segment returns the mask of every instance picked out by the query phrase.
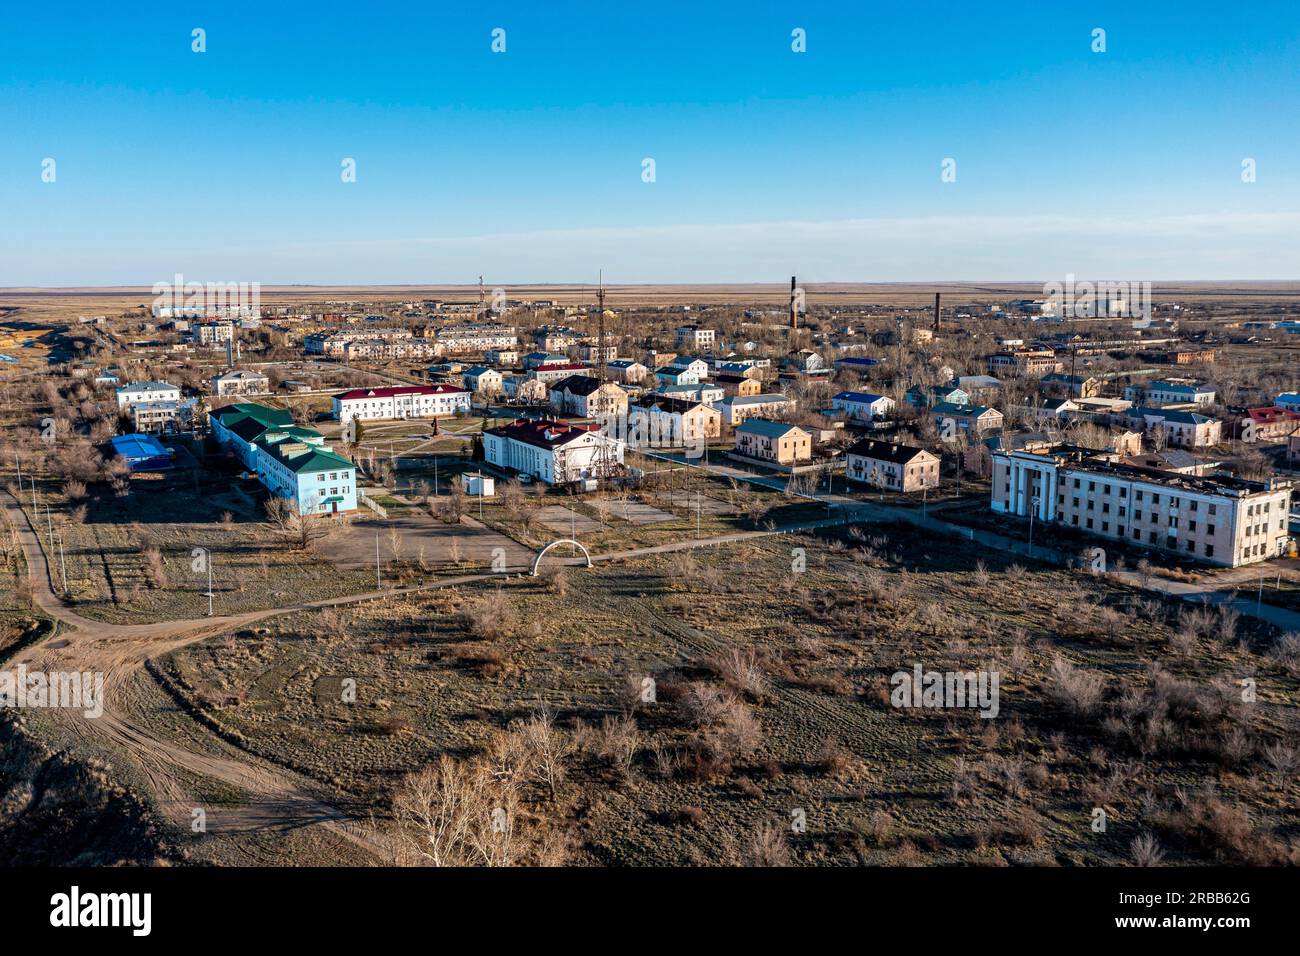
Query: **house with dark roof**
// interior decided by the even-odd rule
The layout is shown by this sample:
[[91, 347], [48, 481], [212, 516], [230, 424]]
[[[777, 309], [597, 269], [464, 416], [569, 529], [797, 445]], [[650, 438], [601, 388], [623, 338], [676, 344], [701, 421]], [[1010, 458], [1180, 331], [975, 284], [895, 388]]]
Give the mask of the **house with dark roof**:
[[647, 445], [651, 447], [678, 447], [721, 436], [722, 414], [718, 409], [702, 401], [650, 394], [630, 404], [627, 411], [629, 435], [636, 435], [637, 446]]
[[624, 389], [612, 382], [601, 382], [598, 378], [588, 375], [570, 375], [551, 384], [549, 397], [552, 410], [558, 413], [587, 418], [610, 418], [626, 414], [628, 407], [628, 395]]
[[851, 480], [882, 489], [904, 493], [937, 487], [939, 480], [940, 458], [922, 448], [872, 439], [864, 439], [851, 446], [845, 454], [846, 475]]
[[591, 479], [616, 477], [623, 474], [624, 443], [616, 438], [604, 435], [600, 424], [566, 423], [551, 419], [518, 420], [506, 425], [484, 431], [484, 458], [489, 465], [531, 476], [552, 485], [561, 485]]
[[1004, 415], [996, 409], [986, 406], [941, 402], [932, 407], [931, 414], [942, 435], [946, 429], [954, 428], [972, 435], [978, 435], [1002, 428]]
[[1190, 411], [1140, 406], [1130, 409], [1122, 414], [1121, 421], [1134, 429], [1154, 437], [1166, 447], [1198, 448], [1216, 445], [1222, 440], [1222, 424], [1220, 420]]

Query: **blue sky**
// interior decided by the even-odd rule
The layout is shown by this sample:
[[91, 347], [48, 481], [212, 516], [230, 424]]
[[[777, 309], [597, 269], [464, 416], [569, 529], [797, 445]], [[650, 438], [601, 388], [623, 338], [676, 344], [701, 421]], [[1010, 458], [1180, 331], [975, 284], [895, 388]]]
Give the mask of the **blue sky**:
[[[228, 3], [10, 5], [0, 35], [0, 286], [155, 283], [182, 271], [188, 279], [347, 284], [360, 283], [589, 281], [600, 267], [613, 282], [777, 281], [795, 271], [809, 281], [1100, 278], [1296, 278], [1300, 252], [1300, 13], [1293, 4], [1000, 2], [996, 3], [493, 4], [375, 3]], [[807, 30], [807, 53], [791, 52], [791, 29]], [[191, 52], [192, 28], [206, 29], [207, 53]], [[491, 30], [506, 29], [506, 53], [491, 53]], [[340, 182], [340, 163], [355, 158], [357, 182]], [[940, 182], [943, 159], [956, 159], [957, 182]], [[1257, 182], [1241, 182], [1241, 161], [1256, 160]], [[56, 182], [41, 182], [41, 161], [56, 160]], [[1106, 53], [1091, 52], [1095, 27], [1106, 29]], [[641, 181], [643, 158], [655, 159], [656, 182]]]

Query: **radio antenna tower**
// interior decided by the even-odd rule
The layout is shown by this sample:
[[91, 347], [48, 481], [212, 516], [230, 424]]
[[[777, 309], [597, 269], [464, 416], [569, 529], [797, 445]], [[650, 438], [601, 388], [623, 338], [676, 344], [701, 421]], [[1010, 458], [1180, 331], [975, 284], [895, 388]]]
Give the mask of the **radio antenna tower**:
[[599, 381], [604, 384], [606, 377], [606, 357], [605, 310], [604, 306], [605, 296], [603, 288], [603, 270], [599, 270], [598, 275], [598, 341], [597, 362], [599, 370]]

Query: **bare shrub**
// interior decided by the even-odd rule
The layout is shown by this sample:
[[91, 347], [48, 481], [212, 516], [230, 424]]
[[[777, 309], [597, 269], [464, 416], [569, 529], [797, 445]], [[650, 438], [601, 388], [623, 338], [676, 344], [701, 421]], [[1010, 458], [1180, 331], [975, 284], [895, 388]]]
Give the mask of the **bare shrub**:
[[336, 608], [323, 608], [316, 616], [317, 631], [323, 636], [330, 639], [340, 640], [347, 636], [347, 625], [344, 613]]
[[641, 737], [635, 720], [629, 717], [619, 717], [607, 716], [602, 720], [598, 745], [598, 755], [625, 777], [631, 775], [636, 756], [640, 747]]
[[150, 545], [142, 552], [145, 562], [146, 575], [151, 587], [159, 589], [166, 587], [168, 583], [165, 562], [159, 549]]
[[547, 591], [556, 596], [562, 598], [567, 595], [569, 588], [569, 575], [567, 569], [561, 565], [550, 565], [545, 568], [541, 574], [542, 581]]
[[677, 700], [677, 708], [683, 720], [689, 725], [696, 727], [712, 726], [720, 721], [732, 697], [716, 685], [703, 682], [691, 682]]
[[565, 857], [565, 842], [540, 827], [523, 823], [518, 785], [512, 778], [497, 776], [485, 763], [461, 763], [444, 754], [437, 764], [406, 777], [393, 800], [393, 853], [396, 864], [411, 866], [481, 866], [560, 865]]
[[516, 626], [517, 616], [512, 601], [504, 592], [497, 590], [486, 595], [462, 614], [463, 622], [471, 634], [483, 640], [493, 641], [509, 636]]
[[851, 763], [851, 756], [839, 741], [828, 737], [823, 740], [815, 763], [817, 767], [824, 775], [837, 778], [845, 774]]
[[784, 867], [792, 865], [792, 858], [786, 830], [778, 821], [766, 820], [759, 823], [753, 831], [747, 850], [746, 861], [747, 865], [761, 867]]
[[1292, 676], [1300, 676], [1300, 632], [1286, 632], [1278, 638], [1275, 643], [1268, 648], [1266, 655]]
[[1165, 828], [1189, 846], [1208, 850], [1214, 858], [1224, 863], [1251, 865], [1271, 865], [1283, 862], [1283, 854], [1270, 834], [1257, 830], [1245, 808], [1238, 804], [1229, 804], [1208, 789], [1189, 796], [1181, 794], [1182, 807], [1164, 817]]
[[567, 777], [567, 758], [574, 748], [572, 737], [557, 726], [549, 709], [543, 708], [524, 721], [516, 724], [498, 741], [496, 752], [504, 771], [540, 784], [553, 802], [557, 799], [559, 786]]
[[710, 657], [708, 662], [727, 686], [737, 693], [748, 697], [752, 700], [762, 700], [768, 692], [770, 686], [757, 652], [752, 648], [743, 648], [733, 647]]
[[1279, 787], [1286, 787], [1300, 765], [1300, 754], [1295, 747], [1277, 741], [1263, 747], [1262, 754], [1265, 762], [1273, 773]]
[[1151, 867], [1159, 864], [1165, 855], [1154, 835], [1148, 832], [1144, 832], [1133, 839], [1130, 844], [1130, 855], [1135, 865], [1141, 867]]
[[1077, 668], [1065, 658], [1057, 656], [1052, 662], [1046, 690], [1048, 696], [1074, 716], [1085, 717], [1093, 715], [1100, 705], [1104, 691], [1104, 683], [1101, 675]]

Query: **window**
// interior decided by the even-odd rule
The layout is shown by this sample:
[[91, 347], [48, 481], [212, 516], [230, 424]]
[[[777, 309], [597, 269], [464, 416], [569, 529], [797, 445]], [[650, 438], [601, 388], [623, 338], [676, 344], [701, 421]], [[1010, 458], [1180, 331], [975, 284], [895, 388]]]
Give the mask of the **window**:
[[1214, 545], [1207, 543], [1204, 548], [1205, 556], [1208, 557], [1212, 557], [1214, 554]]

